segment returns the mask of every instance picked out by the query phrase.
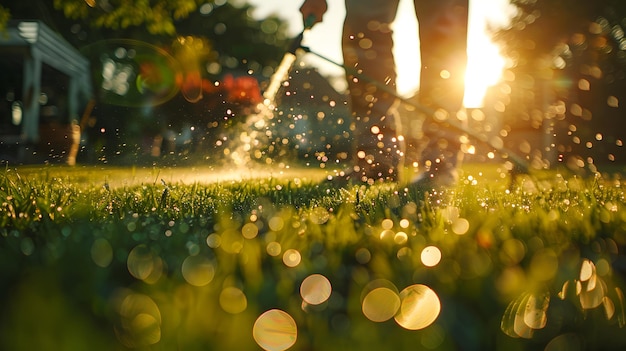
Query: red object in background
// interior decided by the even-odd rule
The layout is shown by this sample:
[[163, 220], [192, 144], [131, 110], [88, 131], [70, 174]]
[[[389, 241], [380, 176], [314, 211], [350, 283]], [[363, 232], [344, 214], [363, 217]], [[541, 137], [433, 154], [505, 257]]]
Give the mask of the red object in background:
[[206, 79], [202, 79], [202, 90], [209, 95], [216, 94], [221, 94], [223, 97], [226, 103], [233, 104], [255, 105], [263, 101], [260, 88], [258, 81], [253, 77], [245, 76], [235, 77], [230, 74], [226, 74], [221, 81], [217, 85]]

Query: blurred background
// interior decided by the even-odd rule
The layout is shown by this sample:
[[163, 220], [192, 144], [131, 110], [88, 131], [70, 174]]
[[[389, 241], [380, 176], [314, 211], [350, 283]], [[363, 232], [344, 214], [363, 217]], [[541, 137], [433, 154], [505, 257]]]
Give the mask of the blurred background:
[[[288, 84], [278, 93], [276, 109], [260, 117], [259, 107], [264, 91], [293, 38], [303, 30], [298, 1], [204, 1], [186, 0], [156, 1], [130, 5], [96, 1], [60, 0], [50, 4], [28, 0], [1, 4], [0, 20], [3, 34], [0, 40], [2, 78], [0, 82], [0, 160], [13, 163], [193, 163], [248, 162], [317, 164], [345, 160], [350, 144], [350, 120], [342, 68], [315, 55], [300, 52]], [[466, 95], [466, 123], [476, 134], [491, 142], [486, 144], [469, 137], [464, 150], [471, 162], [503, 162], [503, 157], [493, 145], [511, 149], [537, 169], [563, 165], [579, 173], [623, 162], [622, 101], [626, 43], [622, 28], [626, 10], [621, 1], [575, 2], [566, 4], [555, 0], [527, 1], [485, 0], [471, 2]], [[409, 100], [419, 89], [419, 40], [411, 2], [402, 0], [394, 28], [399, 93]], [[303, 45], [341, 65], [339, 37], [344, 10], [341, 4], [332, 2], [324, 21], [305, 33]], [[420, 120], [411, 119], [414, 108], [404, 105], [406, 138], [420, 144]]]

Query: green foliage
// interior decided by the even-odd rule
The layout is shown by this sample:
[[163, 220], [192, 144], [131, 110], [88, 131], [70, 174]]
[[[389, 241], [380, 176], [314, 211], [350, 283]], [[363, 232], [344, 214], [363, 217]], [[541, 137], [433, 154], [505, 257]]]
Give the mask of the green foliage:
[[2, 6], [0, 4], [0, 31], [4, 31], [9, 20], [11, 16], [10, 11]]
[[165, 34], [172, 35], [176, 33], [174, 21], [184, 18], [197, 9], [198, 5], [206, 2], [197, 0], [150, 0], [127, 2], [129, 1], [115, 1], [107, 2], [72, 0], [54, 0], [55, 9], [61, 9], [67, 18], [87, 20], [97, 26], [115, 29], [124, 28], [131, 26], [145, 26], [151, 34]]
[[[499, 168], [466, 173], [460, 186], [432, 194], [391, 184], [366, 187], [337, 188], [308, 179], [307, 175], [209, 183], [166, 182], [160, 169], [64, 168], [8, 168], [0, 177], [0, 297], [15, 307], [2, 309], [0, 346], [4, 349], [82, 349], [88, 340], [100, 340], [90, 348], [104, 350], [141, 347], [200, 349], [257, 349], [251, 332], [256, 318], [270, 308], [279, 308], [292, 315], [298, 327], [298, 339], [293, 349], [368, 350], [411, 348], [453, 350], [462, 344], [468, 349], [543, 349], [550, 341], [573, 332], [588, 349], [612, 349], [624, 347], [624, 301], [618, 295], [624, 288], [623, 250], [626, 245], [626, 201], [621, 178], [582, 179], [553, 173], [521, 178], [510, 189]], [[391, 322], [376, 323], [364, 317], [362, 310], [367, 287], [382, 279], [401, 288], [414, 284], [425, 284], [436, 292], [443, 308], [434, 324], [422, 330], [408, 331]], [[547, 315], [547, 324], [526, 338], [517, 336], [511, 306], [537, 296], [549, 296], [549, 308], [531, 316]], [[610, 316], [602, 314], [603, 305], [590, 309], [574, 290], [565, 289], [566, 282], [580, 281], [587, 261], [598, 267], [595, 277], [616, 311]], [[318, 306], [304, 304], [299, 294], [301, 281], [313, 273], [324, 275], [332, 284], [331, 300]], [[248, 303], [237, 313], [224, 301], [226, 288], [244, 293]], [[197, 283], [202, 274], [191, 275], [186, 268], [198, 259], [207, 270], [206, 283]], [[427, 266], [422, 253], [429, 247], [439, 250], [442, 260]], [[189, 169], [173, 170], [182, 177]]]

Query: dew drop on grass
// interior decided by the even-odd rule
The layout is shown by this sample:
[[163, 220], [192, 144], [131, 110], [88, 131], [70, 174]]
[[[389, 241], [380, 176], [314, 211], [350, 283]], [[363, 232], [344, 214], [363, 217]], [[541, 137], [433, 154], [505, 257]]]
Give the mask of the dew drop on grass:
[[288, 349], [296, 343], [297, 337], [297, 326], [295, 320], [287, 313], [278, 309], [273, 309], [265, 312], [257, 318], [253, 326], [253, 338], [258, 345], [265, 350], [270, 351], [283, 351]]

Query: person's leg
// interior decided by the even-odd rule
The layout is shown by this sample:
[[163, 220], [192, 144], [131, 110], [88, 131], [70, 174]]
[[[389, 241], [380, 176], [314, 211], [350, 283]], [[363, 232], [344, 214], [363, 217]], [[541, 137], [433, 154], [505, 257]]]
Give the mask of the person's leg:
[[424, 120], [423, 129], [426, 145], [420, 158], [424, 171], [419, 180], [427, 184], [449, 185], [456, 180], [456, 167], [461, 156], [460, 147], [460, 134], [445, 124], [445, 118], [456, 118], [456, 114], [463, 108], [464, 80], [467, 62], [468, 0], [441, 0], [435, 1], [415, 0], [415, 6], [419, 24], [422, 67], [421, 71], [419, 97], [420, 103], [440, 111], [434, 116], [429, 116]]
[[393, 46], [391, 24], [395, 18], [398, 6], [398, 0], [346, 0], [346, 16], [344, 24], [342, 42], [343, 53], [351, 99], [351, 107], [353, 115], [353, 126], [355, 158], [354, 178], [359, 181], [370, 182], [380, 180], [396, 180], [402, 153], [401, 143], [397, 140], [398, 136], [397, 122], [392, 109], [396, 99], [392, 94], [384, 92], [380, 85], [385, 85], [395, 92], [396, 72], [392, 50]]

